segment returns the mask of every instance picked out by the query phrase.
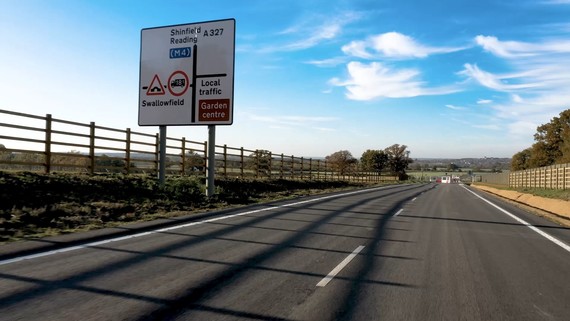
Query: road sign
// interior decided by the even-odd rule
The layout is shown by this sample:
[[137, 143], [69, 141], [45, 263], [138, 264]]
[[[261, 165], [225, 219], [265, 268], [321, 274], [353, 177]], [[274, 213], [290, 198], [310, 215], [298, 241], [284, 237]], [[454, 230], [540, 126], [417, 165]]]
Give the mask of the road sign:
[[194, 125], [231, 125], [233, 120], [234, 62], [235, 58], [235, 19], [223, 20], [141, 29], [141, 47], [138, 124], [142, 126]]

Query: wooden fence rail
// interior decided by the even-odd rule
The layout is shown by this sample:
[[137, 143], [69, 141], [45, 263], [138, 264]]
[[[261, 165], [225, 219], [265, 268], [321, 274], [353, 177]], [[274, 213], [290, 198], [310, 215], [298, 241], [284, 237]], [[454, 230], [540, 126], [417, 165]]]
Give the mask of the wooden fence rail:
[[[157, 175], [159, 168], [159, 135], [137, 132], [130, 129], [117, 129], [97, 125], [93, 122], [86, 124], [54, 118], [49, 114], [42, 116], [33, 115], [0, 109], [0, 170], [38, 171], [47, 173], [58, 172], [74, 172], [91, 174], [110, 172], [129, 174], [145, 173]], [[366, 182], [392, 181], [398, 179], [391, 176], [382, 176], [377, 173], [359, 171], [356, 165], [341, 173], [337, 171], [325, 159], [314, 159], [274, 153], [269, 151], [230, 147], [226, 145], [215, 145], [215, 169], [217, 177], [232, 178], [248, 178], [330, 180], [354, 180]], [[166, 165], [167, 175], [205, 176], [206, 172], [207, 142], [200, 142], [179, 138], [167, 137], [166, 146], [167, 161]]]
[[542, 188], [547, 189], [570, 189], [570, 164], [560, 164], [544, 167], [512, 172], [509, 176], [509, 186], [514, 187]]

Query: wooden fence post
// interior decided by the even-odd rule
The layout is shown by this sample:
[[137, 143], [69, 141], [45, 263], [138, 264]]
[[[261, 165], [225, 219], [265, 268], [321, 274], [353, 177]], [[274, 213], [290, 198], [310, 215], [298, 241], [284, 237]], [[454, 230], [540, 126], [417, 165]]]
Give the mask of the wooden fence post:
[[304, 178], [304, 157], [301, 157], [301, 172], [300, 179], [303, 180]]
[[562, 189], [566, 189], [567, 185], [568, 187], [567, 182], [568, 178], [566, 172], [566, 168], [567, 170], [569, 165], [570, 167], [570, 164], [566, 164], [565, 166], [564, 164], [564, 168], [562, 173], [562, 177], [564, 178], [562, 182]]
[[49, 174], [51, 170], [51, 144], [52, 122], [52, 116], [51, 114], [47, 114], [45, 120], [46, 120], [45, 133], [45, 151], [44, 164], [45, 174]]
[[281, 153], [280, 166], [280, 179], [283, 179], [284, 171], [284, 155], [285, 154]]
[[125, 156], [125, 170], [127, 175], [131, 174], [130, 173], [131, 163], [131, 129], [127, 127], [126, 132], [126, 137]]
[[242, 180], [244, 177], [244, 149], [242, 146], [240, 149], [240, 176]]
[[[204, 154], [203, 163], [203, 173], [204, 177], [206, 177], [207, 169], [208, 159], [208, 150], [207, 146], [208, 142], [206, 141], [204, 141], [204, 146], [203, 150]], [[212, 160], [211, 164], [213, 164], [214, 168], [214, 172], [215, 170], [215, 160]]]
[[95, 123], [91, 121], [90, 126], [90, 140], [89, 147], [90, 167], [90, 174], [94, 176], [96, 163], [95, 156]]
[[270, 181], [272, 178], [272, 173], [273, 159], [273, 155], [271, 151], [269, 153], [269, 163], [268, 174]]
[[224, 163], [223, 172], [224, 178], [227, 178], [227, 146], [225, 143], [223, 146], [223, 159]]
[[295, 179], [295, 162], [294, 155], [291, 155], [291, 179]]
[[256, 166], [255, 171], [255, 176], [258, 180], [259, 176], [260, 166], [260, 153], [258, 149], [256, 149], [255, 154], [255, 162]]
[[181, 172], [182, 176], [185, 176], [186, 174], [186, 166], [187, 168], [186, 161], [186, 138], [184, 137], [182, 137], [181, 144]]

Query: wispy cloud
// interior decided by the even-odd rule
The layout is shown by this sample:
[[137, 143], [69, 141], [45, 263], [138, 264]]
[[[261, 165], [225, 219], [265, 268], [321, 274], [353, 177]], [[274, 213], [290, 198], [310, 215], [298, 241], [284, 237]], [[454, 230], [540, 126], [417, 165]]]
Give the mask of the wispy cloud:
[[329, 41], [339, 36], [346, 25], [359, 19], [361, 15], [356, 12], [345, 12], [333, 17], [327, 16], [313, 17], [308, 21], [304, 21], [296, 25], [289, 27], [278, 33], [278, 36], [285, 36], [295, 38], [287, 43], [280, 45], [265, 47], [259, 51], [266, 53], [284, 51], [296, 51], [308, 49], [316, 46], [325, 41]]
[[486, 124], [484, 125], [472, 125], [472, 127], [480, 129], [491, 130], [497, 131], [501, 130], [501, 127], [495, 124]]
[[389, 98], [397, 98], [412, 97], [426, 95], [438, 95], [456, 92], [457, 88], [448, 87], [428, 88], [420, 78], [420, 72], [415, 69], [406, 69], [394, 70], [378, 62], [374, 62], [367, 64], [359, 62], [350, 62], [347, 66], [349, 77], [346, 81], [335, 78], [331, 79], [328, 83], [334, 86], [344, 87], [347, 91], [346, 95], [348, 99], [363, 101], [386, 97]]
[[491, 36], [484, 36], [480, 35], [475, 38], [475, 42], [486, 50], [498, 56], [508, 58], [523, 57], [536, 56], [541, 54], [566, 53], [570, 53], [570, 41], [565, 39], [561, 39], [554, 41], [547, 41], [540, 43], [532, 43], [516, 41], [500, 41], [497, 37]]
[[485, 99], [479, 99], [477, 102], [477, 104], [489, 104], [493, 102], [493, 100]]
[[537, 126], [548, 121], [569, 106], [570, 98], [570, 46], [570, 41], [563, 39], [554, 40], [551, 38], [533, 43], [516, 41], [502, 41], [495, 37], [489, 36], [477, 36], [474, 41], [487, 52], [504, 59], [506, 64], [512, 66], [513, 72], [506, 74], [497, 74], [483, 70], [476, 65], [465, 64], [462, 74], [476, 81], [481, 85], [495, 91], [507, 93], [510, 99], [500, 103], [490, 103], [491, 108], [495, 111], [495, 116], [503, 121], [511, 134], [519, 136], [524, 135], [528, 136], [535, 131]]
[[452, 104], [448, 104], [444, 106], [446, 107], [453, 110], [464, 110], [468, 109], [466, 107], [451, 105]]
[[514, 77], [511, 75], [496, 75], [481, 69], [476, 65], [473, 65], [468, 63], [464, 65], [465, 69], [458, 74], [467, 76], [475, 80], [480, 84], [488, 88], [499, 91], [509, 91], [533, 88], [544, 86], [539, 83], [530, 83], [510, 84], [504, 81], [504, 79], [510, 79]]
[[326, 132], [333, 132], [337, 130], [335, 128], [319, 127], [314, 127], [314, 129], [319, 131]]
[[372, 59], [376, 57], [399, 58], [424, 58], [430, 55], [455, 52], [466, 49], [466, 47], [433, 47], [421, 44], [411, 37], [397, 32], [389, 32], [369, 37], [365, 40], [360, 40], [354, 41], [342, 47], [342, 51], [346, 54], [352, 56], [367, 59]]
[[[371, 36], [363, 40], [356, 40], [344, 45], [341, 49], [348, 57], [372, 60], [368, 64], [356, 61], [347, 62], [348, 77], [345, 81], [335, 77], [329, 80], [329, 85], [346, 88], [346, 97], [351, 100], [366, 101], [381, 98], [403, 98], [430, 95], [442, 95], [456, 92], [460, 89], [455, 86], [430, 87], [421, 77], [421, 70], [414, 68], [398, 68], [399, 60], [425, 58], [431, 55], [449, 53], [465, 49], [464, 47], [434, 47], [422, 44], [411, 37], [397, 32], [389, 32]], [[388, 58], [392, 62], [390, 66], [375, 60]]]
[[335, 67], [341, 64], [346, 63], [348, 58], [344, 56], [340, 57], [336, 57], [327, 59], [319, 60], [310, 60], [305, 62], [306, 64], [310, 64], [319, 67]]
[[543, 0], [541, 3], [545, 4], [560, 5], [570, 5], [570, 0]]
[[268, 116], [253, 114], [248, 114], [249, 118], [254, 121], [261, 122], [268, 124], [276, 128], [281, 128], [282, 126], [293, 127], [311, 127], [315, 129], [322, 130], [323, 126], [317, 126], [317, 124], [329, 123], [338, 121], [338, 118], [334, 117], [321, 117], [299, 116]]
[[466, 64], [463, 73], [475, 79], [488, 88], [507, 92], [520, 89], [525, 89], [524, 93], [541, 93], [567, 91], [570, 85], [570, 41], [565, 39], [542, 41], [535, 43], [508, 41], [501, 41], [494, 37], [477, 36], [478, 42], [485, 50], [503, 59], [516, 70], [509, 74], [497, 75], [481, 70], [475, 65]]

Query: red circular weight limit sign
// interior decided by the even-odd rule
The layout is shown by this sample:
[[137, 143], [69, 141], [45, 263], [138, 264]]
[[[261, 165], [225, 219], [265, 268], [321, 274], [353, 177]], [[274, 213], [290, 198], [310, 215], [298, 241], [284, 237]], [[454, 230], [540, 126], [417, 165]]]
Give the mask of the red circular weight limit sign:
[[174, 96], [181, 96], [186, 92], [189, 87], [189, 79], [187, 74], [184, 71], [178, 70], [171, 74], [168, 80], [168, 89], [170, 93]]

